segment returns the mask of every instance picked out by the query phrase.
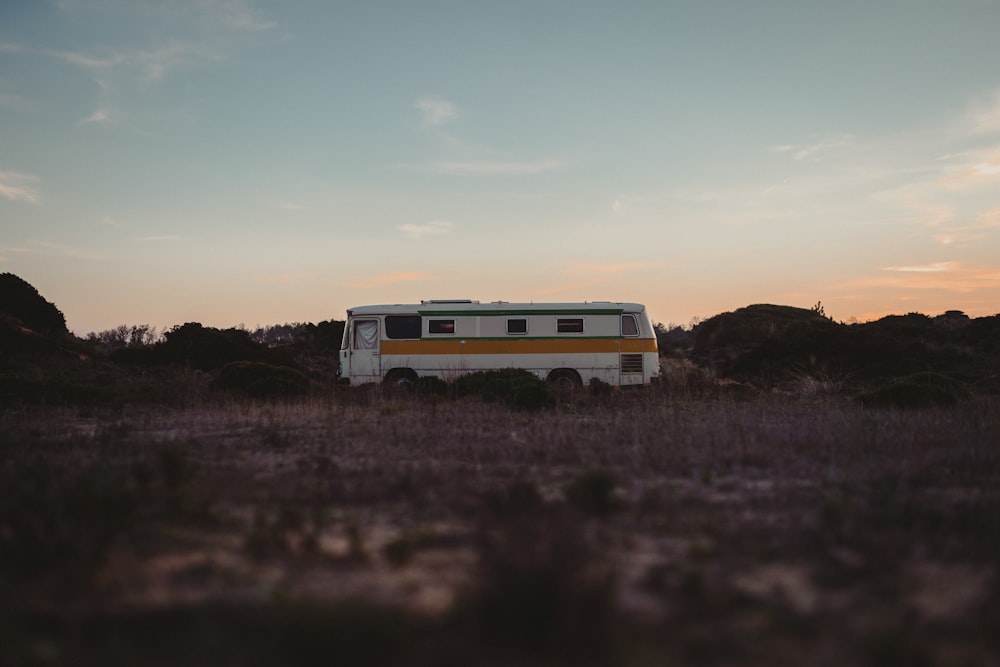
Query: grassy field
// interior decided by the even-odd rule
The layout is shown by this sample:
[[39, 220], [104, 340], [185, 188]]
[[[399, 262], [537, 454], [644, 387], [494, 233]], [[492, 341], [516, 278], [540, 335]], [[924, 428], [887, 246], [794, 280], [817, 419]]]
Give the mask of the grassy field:
[[0, 663], [15, 665], [219, 665], [342, 664], [402, 665], [661, 665], [665, 664], [986, 665], [1000, 663], [1000, 408], [992, 398], [921, 410], [867, 409], [844, 397], [771, 394], [740, 399], [640, 391], [581, 396], [539, 411], [521, 411], [478, 400], [388, 395], [363, 389], [289, 402], [218, 400], [170, 408], [10, 408], [0, 415]]

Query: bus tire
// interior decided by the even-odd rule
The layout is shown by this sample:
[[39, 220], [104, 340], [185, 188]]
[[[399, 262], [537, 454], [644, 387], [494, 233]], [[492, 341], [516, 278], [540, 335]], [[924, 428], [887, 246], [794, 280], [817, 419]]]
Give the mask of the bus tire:
[[556, 369], [549, 373], [547, 380], [558, 392], [571, 392], [575, 391], [583, 386], [582, 379], [575, 370], [562, 368], [563, 369]]
[[414, 390], [417, 380], [417, 375], [412, 369], [404, 368], [397, 368], [389, 371], [385, 376], [382, 383], [389, 388], [410, 391]]

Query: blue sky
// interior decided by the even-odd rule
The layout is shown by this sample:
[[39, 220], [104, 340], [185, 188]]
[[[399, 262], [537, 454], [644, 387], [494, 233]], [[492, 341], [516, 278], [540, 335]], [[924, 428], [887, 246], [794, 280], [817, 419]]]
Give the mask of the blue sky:
[[738, 1], [355, 2], [216, 0], [11, 0], [0, 5], [0, 270], [21, 276], [62, 309], [72, 330], [81, 335], [126, 323], [167, 327], [190, 321], [221, 327], [342, 319], [347, 306], [437, 298], [524, 301], [623, 300], [645, 302], [654, 320], [681, 324], [754, 303], [823, 307], [836, 320], [959, 309], [976, 316], [1000, 310], [1000, 0]]

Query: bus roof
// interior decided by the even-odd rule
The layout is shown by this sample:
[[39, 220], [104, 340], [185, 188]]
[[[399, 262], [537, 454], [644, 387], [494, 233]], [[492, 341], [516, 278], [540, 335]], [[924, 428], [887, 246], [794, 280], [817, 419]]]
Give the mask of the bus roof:
[[644, 305], [631, 302], [613, 302], [607, 301], [547, 303], [531, 302], [513, 302], [499, 301], [486, 303], [470, 300], [433, 300], [414, 304], [391, 304], [358, 306], [347, 310], [348, 315], [415, 314], [428, 316], [443, 315], [532, 315], [559, 314], [619, 314], [625, 312], [644, 313]]

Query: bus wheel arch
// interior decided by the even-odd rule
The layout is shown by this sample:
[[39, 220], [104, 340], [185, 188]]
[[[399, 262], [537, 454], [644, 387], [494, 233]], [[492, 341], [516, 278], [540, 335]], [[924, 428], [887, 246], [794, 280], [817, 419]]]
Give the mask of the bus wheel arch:
[[557, 391], [568, 392], [582, 388], [583, 384], [582, 379], [576, 370], [568, 368], [559, 368], [551, 371], [547, 377], [547, 381], [552, 384]]
[[383, 384], [390, 387], [409, 390], [413, 390], [416, 384], [418, 377], [415, 371], [409, 368], [393, 368], [387, 372], [383, 380]]

